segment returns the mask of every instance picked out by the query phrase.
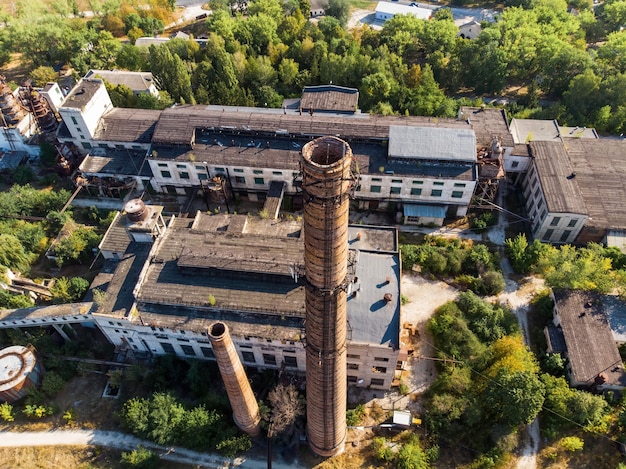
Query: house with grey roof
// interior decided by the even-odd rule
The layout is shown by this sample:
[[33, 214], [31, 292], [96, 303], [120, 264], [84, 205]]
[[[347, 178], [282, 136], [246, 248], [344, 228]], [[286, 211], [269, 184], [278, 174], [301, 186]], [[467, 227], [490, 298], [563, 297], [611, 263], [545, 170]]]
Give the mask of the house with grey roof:
[[548, 340], [548, 352], [560, 352], [567, 360], [566, 368], [571, 386], [589, 388], [597, 390], [620, 390], [626, 388], [626, 373], [605, 312], [603, 297], [593, 292], [577, 290], [566, 290], [556, 289], [551, 294], [554, 301], [553, 322], [554, 327], [546, 329], [546, 336]]
[[139, 72], [123, 70], [89, 70], [84, 78], [99, 78], [113, 85], [124, 85], [131, 89], [134, 95], [138, 95], [142, 93], [147, 93], [157, 97], [159, 96], [159, 92], [156, 86], [151, 72]]
[[626, 230], [626, 209], [623, 203], [626, 196], [626, 141], [613, 138], [584, 138], [566, 137], [559, 140], [545, 141], [532, 141], [528, 144], [531, 166], [521, 184], [526, 203], [526, 210], [531, 220], [532, 235], [538, 240], [559, 244], [568, 243], [585, 244], [592, 241], [622, 247], [626, 244], [624, 234]]

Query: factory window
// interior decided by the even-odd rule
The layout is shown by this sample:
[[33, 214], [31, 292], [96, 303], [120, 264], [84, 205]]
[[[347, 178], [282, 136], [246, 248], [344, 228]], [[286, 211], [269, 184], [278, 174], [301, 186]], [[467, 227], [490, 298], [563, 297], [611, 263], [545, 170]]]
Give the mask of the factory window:
[[372, 378], [370, 384], [372, 386], [384, 386], [384, 379], [374, 378]]
[[114, 325], [114, 322], [110, 321], [108, 321], [109, 323], [109, 325]]
[[78, 123], [75, 117], [73, 116], [71, 116], [71, 118], [72, 122], [76, 125], [78, 125]]
[[418, 180], [414, 180], [413, 179], [412, 184], [416, 185], [420, 185], [423, 184], [423, 181]]
[[402, 182], [402, 180], [400, 179], [392, 179], [391, 183], [392, 182], [393, 183], [397, 183], [401, 184]]
[[454, 187], [462, 187], [462, 188], [466, 187], [466, 183], [456, 183], [455, 182]]
[[183, 179], [189, 179], [189, 173], [187, 172], [180, 172], [180, 178]]
[[376, 361], [385, 362], [389, 362], [389, 358], [385, 357], [375, 357], [374, 360]]
[[273, 171], [272, 173], [273, 175], [282, 176], [282, 172], [280, 171]]
[[548, 240], [552, 237], [554, 230], [552, 229], [548, 229], [545, 233], [543, 237], [544, 240]]
[[160, 344], [162, 348], [165, 353], [170, 353], [174, 354], [175, 352], [174, 347], [169, 343], [164, 342], [160, 342]]
[[92, 145], [88, 142], [82, 142], [82, 146], [86, 149], [91, 149], [92, 147]]
[[550, 226], [557, 226], [559, 223], [561, 219], [561, 217], [553, 217], [550, 223]]
[[183, 170], [187, 168], [188, 167], [184, 164], [178, 164], [175, 166], [179, 169], [183, 169]]
[[274, 354], [263, 354], [263, 356], [264, 364], [268, 365], [272, 365], [275, 366], [276, 364], [276, 358]]
[[578, 220], [574, 219], [573, 219], [569, 221], [568, 226], [569, 227], [575, 227], [577, 223]]
[[255, 177], [254, 179], [254, 183], [258, 185], [262, 185], [265, 184], [264, 179], [265, 178], [259, 177]]
[[400, 194], [401, 192], [401, 187], [391, 187], [390, 192], [392, 194]]
[[236, 176], [235, 178], [235, 182], [245, 184], [245, 177], [240, 176]]
[[235, 168], [234, 167], [233, 172], [238, 173], [243, 173], [244, 171], [244, 170], [239, 168]]
[[121, 332], [117, 329], [113, 330], [117, 333], [119, 333]]
[[256, 363], [255, 357], [253, 352], [243, 351], [241, 351], [244, 362], [251, 363]]
[[358, 370], [360, 365], [352, 363], [348, 363], [347, 365], [347, 369], [352, 370]]
[[188, 345], [181, 345], [181, 347], [185, 355], [191, 356], [195, 356], [196, 354], [192, 346]]
[[387, 368], [385, 367], [375, 366], [373, 367], [372, 368], [372, 372], [377, 373], [383, 373], [383, 374], [387, 372]]
[[171, 178], [171, 174], [170, 171], [161, 171], [161, 176], [164, 178]]
[[437, 186], [443, 186], [444, 184], [444, 182], [441, 182], [437, 181], [432, 183], [434, 184], [432, 185]]
[[195, 168], [198, 171], [206, 171], [206, 168], [204, 166], [200, 166], [196, 165]]
[[348, 376], [347, 379], [348, 383], [357, 383], [357, 377], [355, 376]]
[[381, 186], [377, 185], [370, 187], [370, 192], [375, 193], [380, 193], [381, 191]]
[[225, 169], [220, 167], [218, 167], [214, 168], [215, 173], [216, 172], [220, 172], [224, 173], [226, 172]]
[[215, 356], [213, 351], [212, 348], [206, 347], [200, 347], [202, 353], [204, 357], [209, 358], [214, 358]]
[[382, 178], [371, 178], [372, 182], [382, 182]]
[[253, 174], [263, 174], [263, 170], [253, 170]]
[[565, 230], [567, 231], [564, 231], [560, 239], [561, 242], [565, 242], [569, 237], [571, 233], [571, 231], [569, 230]]
[[462, 198], [463, 196], [463, 191], [453, 191], [452, 194], [452, 198]]
[[411, 195], [421, 195], [422, 191], [422, 189], [420, 188], [412, 188], [411, 191]]
[[517, 168], [519, 165], [519, 161], [513, 161], [511, 167], [513, 168]]
[[199, 173], [198, 175], [198, 179], [201, 180], [207, 180], [208, 178], [207, 174], [203, 173]]
[[360, 359], [360, 355], [352, 354], [347, 354], [347, 358], [350, 359], [354, 359], [358, 360]]
[[433, 189], [431, 192], [431, 196], [436, 197], [441, 197], [442, 193], [442, 190], [437, 189]]
[[157, 163], [158, 167], [168, 167], [168, 164], [166, 163], [158, 163], [158, 165]]
[[297, 369], [297, 361], [295, 356], [284, 356], [284, 362], [286, 367], [296, 367]]

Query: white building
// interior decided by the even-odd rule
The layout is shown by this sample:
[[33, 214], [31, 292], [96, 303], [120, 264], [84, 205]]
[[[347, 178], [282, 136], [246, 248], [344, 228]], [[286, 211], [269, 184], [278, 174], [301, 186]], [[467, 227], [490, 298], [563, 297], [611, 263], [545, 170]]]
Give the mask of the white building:
[[433, 10], [416, 6], [409, 6], [391, 2], [379, 1], [376, 7], [375, 14], [375, 19], [383, 22], [392, 18], [396, 15], [411, 15], [423, 20], [428, 20], [432, 16]]

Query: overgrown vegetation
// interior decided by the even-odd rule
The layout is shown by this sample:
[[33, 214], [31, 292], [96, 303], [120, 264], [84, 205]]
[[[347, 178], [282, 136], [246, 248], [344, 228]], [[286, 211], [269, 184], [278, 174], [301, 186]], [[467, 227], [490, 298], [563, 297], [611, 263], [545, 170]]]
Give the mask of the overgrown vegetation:
[[517, 443], [516, 430], [521, 425], [530, 423], [542, 408], [545, 392], [543, 384], [539, 378], [539, 367], [532, 353], [524, 344], [515, 317], [501, 306], [487, 303], [469, 291], [460, 295], [457, 301], [448, 303], [439, 308], [427, 325], [433, 336], [438, 356], [445, 360], [439, 364], [440, 374], [428, 393], [426, 424], [430, 432], [438, 436], [443, 447], [447, 441], [461, 441], [483, 460], [498, 461], [502, 456], [513, 449]]
[[470, 240], [449, 239], [433, 236], [427, 236], [421, 245], [409, 244], [401, 244], [402, 265], [404, 269], [411, 270], [417, 265], [421, 267], [422, 272], [441, 277], [452, 277], [457, 285], [483, 295], [494, 295], [501, 292], [504, 288], [504, 279], [498, 268], [498, 260], [496, 254], [492, 252], [483, 244], [474, 244]]
[[624, 295], [626, 284], [626, 256], [617, 248], [612, 247], [606, 248], [598, 243], [590, 243], [585, 247], [578, 248], [568, 245], [558, 247], [535, 240], [530, 245], [527, 241], [525, 235], [521, 234], [514, 238], [506, 240], [507, 254], [514, 269], [521, 273], [532, 273], [542, 276], [549, 287], [589, 290], [607, 293], [617, 288]]

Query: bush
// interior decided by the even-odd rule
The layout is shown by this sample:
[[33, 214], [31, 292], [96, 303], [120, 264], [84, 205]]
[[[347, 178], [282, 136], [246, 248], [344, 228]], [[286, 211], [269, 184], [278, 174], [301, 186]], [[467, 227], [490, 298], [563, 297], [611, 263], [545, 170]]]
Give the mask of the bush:
[[137, 448], [130, 452], [124, 452], [122, 453], [120, 462], [124, 465], [135, 468], [142, 469], [155, 469], [160, 466], [160, 459], [158, 455], [152, 452], [141, 445], [140, 444]]
[[505, 283], [504, 277], [500, 271], [488, 271], [480, 278], [480, 282], [477, 286], [479, 291], [477, 292], [484, 295], [491, 296], [496, 295], [504, 291]]
[[1, 404], [0, 405], [0, 418], [6, 422], [14, 422], [13, 406], [6, 402], [5, 402]]
[[363, 405], [359, 404], [353, 409], [347, 410], [346, 415], [346, 424], [349, 426], [356, 426], [360, 425], [365, 414], [365, 409]]
[[36, 405], [26, 405], [22, 412], [29, 418], [36, 419], [40, 419], [47, 416], [54, 414], [54, 408], [50, 406]]
[[563, 438], [559, 441], [559, 445], [565, 449], [565, 450], [573, 452], [582, 450], [584, 446], [584, 441], [580, 438], [573, 436]]
[[240, 435], [238, 436], [230, 437], [218, 443], [216, 446], [217, 451], [221, 454], [232, 459], [236, 454], [250, 450], [252, 446], [252, 441], [248, 435]]
[[395, 455], [391, 449], [387, 446], [385, 438], [381, 437], [374, 437], [370, 446], [375, 458], [380, 461], [390, 462], [393, 461]]
[[53, 371], [48, 371], [44, 376], [42, 381], [41, 390], [45, 395], [49, 397], [53, 397], [57, 394], [64, 388], [65, 382], [60, 375]]

